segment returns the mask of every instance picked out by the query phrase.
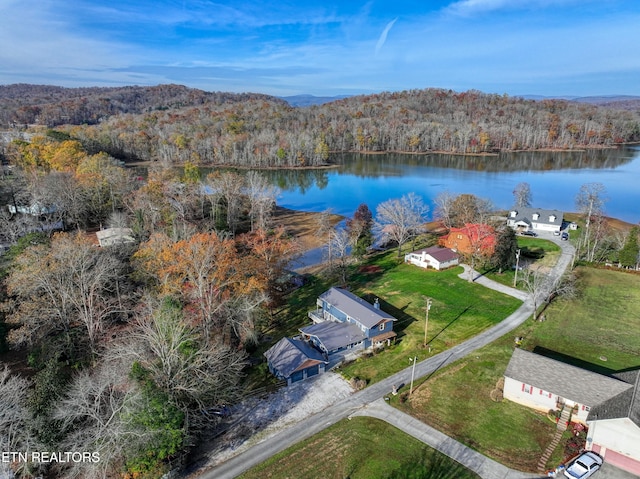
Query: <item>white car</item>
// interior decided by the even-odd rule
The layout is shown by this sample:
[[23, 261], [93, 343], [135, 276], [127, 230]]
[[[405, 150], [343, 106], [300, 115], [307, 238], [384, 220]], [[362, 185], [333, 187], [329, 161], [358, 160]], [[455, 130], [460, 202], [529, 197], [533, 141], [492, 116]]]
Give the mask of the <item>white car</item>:
[[583, 453], [572, 462], [564, 471], [565, 476], [572, 479], [584, 479], [592, 476], [602, 466], [603, 460], [598, 454], [590, 451]]

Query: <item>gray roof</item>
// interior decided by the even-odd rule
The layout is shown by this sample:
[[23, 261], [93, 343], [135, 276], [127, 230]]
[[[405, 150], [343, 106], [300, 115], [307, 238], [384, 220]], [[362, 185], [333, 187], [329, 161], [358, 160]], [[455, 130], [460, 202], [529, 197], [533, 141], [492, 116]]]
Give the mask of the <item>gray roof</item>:
[[458, 259], [458, 253], [449, 248], [446, 248], [437, 246], [434, 246], [413, 252], [413, 254], [420, 254], [425, 253], [431, 256], [435, 259], [440, 262], [448, 262], [455, 259]]
[[301, 333], [316, 336], [329, 351], [333, 351], [337, 349], [361, 342], [366, 338], [361, 329], [352, 323], [345, 323], [329, 321], [319, 323], [300, 328]]
[[321, 352], [310, 346], [307, 342], [297, 339], [283, 338], [268, 350], [264, 354], [271, 366], [279, 372], [283, 377], [287, 378], [296, 371], [313, 365], [321, 362], [328, 363], [324, 358]]
[[[631, 379], [634, 386], [606, 401], [591, 408], [587, 420], [589, 421], [610, 419], [627, 418], [631, 419], [637, 426], [640, 426], [640, 371], [636, 370], [624, 375], [625, 379]], [[628, 376], [635, 376], [633, 379]]]
[[602, 375], [521, 349], [516, 347], [506, 370], [505, 376], [552, 393], [590, 407], [600, 404], [631, 388], [632, 385], [614, 378]]
[[396, 321], [396, 318], [375, 307], [363, 299], [346, 290], [339, 288], [333, 287], [321, 295], [320, 298], [370, 329], [374, 327], [383, 321], [388, 320]]
[[[529, 225], [534, 221], [533, 218], [534, 214], [539, 214], [539, 218], [535, 221], [536, 223], [562, 226], [563, 220], [563, 212], [558, 210], [551, 210], [528, 207], [515, 207], [509, 213], [508, 220], [518, 222], [523, 221]], [[550, 216], [555, 216], [555, 221], [549, 221]], [[514, 210], [516, 212], [516, 216], [512, 218], [511, 214]]]

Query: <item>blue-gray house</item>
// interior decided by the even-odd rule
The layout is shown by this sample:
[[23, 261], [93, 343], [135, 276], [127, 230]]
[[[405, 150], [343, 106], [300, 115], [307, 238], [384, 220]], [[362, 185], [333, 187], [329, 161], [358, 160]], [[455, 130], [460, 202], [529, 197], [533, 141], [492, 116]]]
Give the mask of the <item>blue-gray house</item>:
[[297, 338], [283, 338], [263, 354], [267, 360], [270, 372], [278, 378], [286, 380], [288, 386], [293, 383], [325, 372], [325, 366], [329, 362], [326, 355], [308, 342]]
[[[325, 345], [325, 349], [329, 353], [348, 348], [369, 348], [373, 346], [380, 346], [391, 341], [397, 336], [393, 329], [393, 324], [397, 319], [382, 310], [377, 299], [373, 305], [363, 299], [344, 289], [333, 287], [321, 295], [317, 301], [317, 308], [308, 313], [315, 325], [300, 329], [303, 335], [314, 335]], [[322, 326], [326, 322], [339, 323], [331, 329], [329, 324]], [[329, 328], [330, 334], [322, 335], [323, 328]], [[342, 345], [338, 346], [338, 337], [343, 338]], [[335, 348], [329, 348], [325, 342], [335, 346]], [[360, 337], [356, 334], [356, 330], [360, 333]]]
[[394, 317], [380, 309], [378, 299], [373, 305], [346, 290], [339, 288], [332, 288], [318, 298], [316, 310], [309, 312], [309, 317], [313, 320], [313, 324], [300, 328], [300, 336], [282, 339], [264, 353], [271, 373], [282, 379], [286, 379], [288, 384], [319, 374], [341, 362], [349, 350], [373, 348], [388, 344], [397, 336], [393, 329]]

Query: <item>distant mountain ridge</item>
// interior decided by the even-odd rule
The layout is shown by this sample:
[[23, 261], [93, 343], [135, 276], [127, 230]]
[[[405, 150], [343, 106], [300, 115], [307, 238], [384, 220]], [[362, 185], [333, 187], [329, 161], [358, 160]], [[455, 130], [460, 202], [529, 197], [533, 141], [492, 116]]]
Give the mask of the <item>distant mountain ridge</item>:
[[319, 105], [339, 100], [349, 97], [353, 95], [322, 96], [316, 96], [308, 94], [299, 94], [301, 95], [285, 96], [280, 98], [286, 101], [290, 106], [297, 107], [305, 107], [315, 105]]
[[522, 98], [536, 101], [551, 100], [563, 100], [578, 103], [585, 103], [598, 106], [603, 106], [619, 110], [630, 110], [628, 111], [640, 110], [640, 96], [626, 95], [615, 95], [583, 96], [570, 96], [572, 95], [556, 96], [528, 95], [514, 95]]

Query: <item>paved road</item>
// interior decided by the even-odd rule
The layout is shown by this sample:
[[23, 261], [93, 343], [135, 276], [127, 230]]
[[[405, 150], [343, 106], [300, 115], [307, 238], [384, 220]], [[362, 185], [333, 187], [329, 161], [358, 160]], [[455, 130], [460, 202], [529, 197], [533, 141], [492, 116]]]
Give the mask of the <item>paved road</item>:
[[[394, 385], [409, 384], [411, 375], [411, 367], [408, 368], [362, 390], [326, 409], [258, 444], [203, 474], [201, 479], [232, 479], [287, 448], [360, 411], [368, 407], [368, 411], [373, 411], [371, 404], [389, 394]], [[531, 300], [527, 297], [522, 306], [499, 324], [464, 342], [417, 364], [415, 368], [415, 378], [424, 377], [486, 345], [511, 331], [531, 317], [533, 308]], [[485, 479], [511, 479], [529, 477], [520, 472], [511, 470], [474, 452], [465, 446], [439, 433], [435, 434], [423, 434], [421, 439], [431, 446], [437, 448], [447, 441], [449, 451], [453, 458], [466, 465], [464, 461], [478, 466], [477, 472]], [[563, 249], [559, 260], [550, 273], [546, 287], [548, 291], [562, 275], [571, 262], [574, 250], [569, 242], [563, 242], [550, 235], [549, 239], [557, 243]], [[476, 274], [476, 282], [515, 296], [521, 293]], [[402, 424], [399, 418], [404, 413], [384, 413]], [[409, 435], [417, 427], [414, 423], [411, 428], [406, 420]], [[427, 441], [433, 439], [433, 443]]]

